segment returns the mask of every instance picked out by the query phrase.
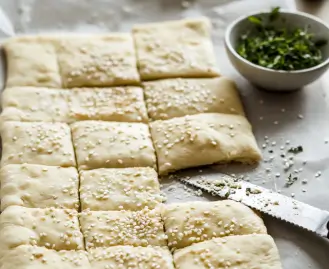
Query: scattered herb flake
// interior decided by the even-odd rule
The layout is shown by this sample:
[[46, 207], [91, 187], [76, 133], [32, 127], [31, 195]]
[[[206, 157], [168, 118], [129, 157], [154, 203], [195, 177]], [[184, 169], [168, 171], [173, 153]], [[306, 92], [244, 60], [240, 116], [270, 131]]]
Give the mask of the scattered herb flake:
[[261, 190], [257, 189], [253, 189], [249, 187], [247, 188], [246, 189], [246, 195], [249, 196], [251, 194], [257, 194], [261, 193]]
[[301, 146], [296, 146], [298, 147], [293, 147], [288, 150], [289, 153], [292, 153], [297, 154], [301, 152], [303, 152], [303, 147]]
[[308, 27], [300, 28], [289, 30], [286, 28], [275, 28], [272, 23], [280, 18], [280, 8], [276, 7], [271, 12], [268, 19], [256, 16], [250, 16], [248, 19], [250, 23], [254, 25], [256, 29], [243, 34], [240, 39], [237, 48], [238, 54], [249, 61], [260, 66], [276, 70], [299, 70], [309, 68], [320, 64], [323, 60], [323, 56], [320, 49], [323, 45], [327, 44], [328, 40], [314, 40], [314, 35], [308, 32]]
[[298, 179], [298, 177], [294, 176], [293, 178], [292, 174], [289, 174], [288, 178], [285, 185], [287, 186], [285, 187], [288, 187], [294, 184]]

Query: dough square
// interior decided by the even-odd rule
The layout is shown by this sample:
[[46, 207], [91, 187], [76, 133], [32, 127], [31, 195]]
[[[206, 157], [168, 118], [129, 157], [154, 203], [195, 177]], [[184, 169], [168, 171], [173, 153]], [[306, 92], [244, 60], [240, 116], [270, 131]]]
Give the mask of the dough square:
[[3, 46], [7, 60], [7, 80], [6, 85], [7, 87], [20, 86], [51, 87], [61, 87], [61, 79], [58, 66], [55, 47], [51, 40], [40, 36], [23, 37], [13, 38], [4, 43]]
[[175, 251], [174, 256], [174, 262], [177, 269], [206, 269], [210, 268], [225, 269], [229, 268], [240, 269], [252, 268], [273, 269], [282, 269], [282, 267], [278, 251], [274, 241], [270, 235], [243, 235], [241, 236], [231, 236], [223, 238], [217, 238], [189, 246], [180, 250]]
[[69, 108], [67, 100], [68, 100], [69, 91], [65, 90], [36, 87], [14, 87], [10, 88], [6, 88], [2, 95], [2, 106], [3, 110], [0, 118], [5, 121], [13, 121], [36, 122], [40, 121], [47, 122], [67, 122], [70, 120], [69, 115]]
[[165, 226], [165, 230], [168, 237], [168, 245], [172, 250], [183, 248], [196, 243], [208, 240], [215, 237], [222, 237], [234, 235], [255, 234], [266, 234], [267, 230], [262, 219], [251, 209], [240, 203], [228, 200], [222, 200], [224, 201], [210, 202], [194, 202], [171, 204], [167, 205], [163, 211], [163, 218]]
[[139, 87], [128, 86], [126, 87], [100, 88], [95, 88], [73, 89], [69, 95], [69, 101], [70, 113], [75, 121], [88, 120], [97, 120], [123, 122], [148, 122], [148, 118], [146, 108], [144, 101], [143, 90]]
[[74, 152], [71, 137], [70, 127], [64, 123], [27, 122], [22, 122], [9, 121], [1, 123], [2, 151], [1, 166], [9, 164], [21, 164], [25, 163], [67, 167], [76, 165]]
[[157, 156], [159, 174], [164, 175], [170, 172], [186, 168], [212, 164], [217, 163], [239, 162], [246, 163], [253, 163], [258, 162], [261, 158], [260, 151], [253, 135], [251, 126], [245, 117], [239, 115], [235, 115], [215, 113], [204, 113], [201, 114], [151, 122], [150, 125], [153, 141]]
[[42, 209], [38, 208], [27, 208], [19, 206], [10, 206], [3, 211], [0, 217], [0, 228], [1, 250], [2, 254], [9, 250], [21, 245], [33, 245], [50, 249], [59, 250], [80, 250], [84, 249], [83, 237], [79, 227], [78, 212], [75, 210], [64, 209], [46, 208]]
[[145, 167], [141, 167], [139, 168], [127, 168], [97, 169], [80, 172], [80, 198], [82, 211], [83, 210], [89, 209], [93, 211], [98, 211], [102, 210], [106, 211], [123, 210], [128, 210], [135, 211], [140, 210], [147, 206], [149, 209], [153, 209], [158, 205], [164, 201], [164, 197], [161, 192], [157, 174], [153, 168]]
[[78, 192], [79, 180], [77, 169], [73, 167], [64, 168], [62, 167], [27, 164], [10, 164], [1, 168], [0, 173], [0, 177], [1, 187], [0, 191], [1, 203], [1, 209], [2, 211], [9, 206], [14, 205], [32, 208], [45, 208], [54, 207], [58, 208], [79, 209], [79, 196]]
[[124, 245], [137, 246], [166, 246], [167, 244], [163, 223], [160, 212], [160, 208], [150, 210], [146, 208], [140, 211], [83, 211], [80, 215], [80, 221], [81, 227], [85, 240], [87, 249], [94, 248]]
[[106, 122], [96, 121], [84, 121], [71, 124], [72, 129], [73, 141], [77, 157], [77, 161], [80, 169], [85, 170], [100, 168], [114, 168], [137, 167], [155, 167], [156, 158], [148, 127], [146, 124], [140, 123]]
[[167, 79], [147, 82], [143, 83], [148, 113], [152, 120], [164, 120], [176, 117], [180, 117], [188, 115], [192, 115], [202, 113], [214, 113], [233, 114], [244, 115], [243, 107], [235, 84], [232, 80], [222, 77], [218, 78], [202, 79], [184, 79], [180, 78], [174, 79]]
[[165, 78], [190, 77], [214, 77], [219, 76], [219, 72], [216, 66], [215, 57], [210, 35], [211, 28], [211, 24], [209, 20], [204, 17], [199, 19], [189, 19], [177, 21], [172, 21], [161, 23], [154, 23], [135, 26], [132, 31], [136, 46], [137, 54], [137, 61], [140, 74], [143, 80], [149, 80]]
[[129, 34], [111, 34], [107, 35], [80, 35], [61, 38], [58, 43], [58, 60], [64, 87], [68, 88], [77, 87], [100, 87], [124, 85], [136, 85], [140, 80], [137, 69], [135, 51], [132, 36]]
[[111, 269], [122, 268], [134, 268], [153, 269], [157, 268], [166, 269], [174, 269], [172, 256], [167, 247], [144, 247], [122, 246], [113, 246], [115, 247], [90, 249], [89, 251], [89, 257], [90, 263], [92, 268], [97, 269], [102, 269], [107, 268]]
[[71, 269], [91, 269], [91, 267], [86, 252], [82, 250], [74, 251], [67, 251], [63, 250], [61, 251], [57, 251], [41, 247], [25, 245], [22, 245], [8, 251], [6, 254], [1, 260], [1, 268], [12, 269], [56, 269], [60, 268]]

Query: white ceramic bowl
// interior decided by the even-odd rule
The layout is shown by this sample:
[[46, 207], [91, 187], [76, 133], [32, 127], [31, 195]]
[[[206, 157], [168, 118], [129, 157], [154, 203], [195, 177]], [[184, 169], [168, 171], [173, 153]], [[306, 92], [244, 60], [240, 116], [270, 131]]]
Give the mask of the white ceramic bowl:
[[253, 84], [263, 89], [275, 91], [290, 91], [302, 88], [304, 86], [318, 79], [329, 67], [329, 26], [317, 18], [306, 13], [281, 10], [279, 19], [275, 22], [276, 26], [281, 27], [283, 26], [292, 29], [299, 27], [304, 28], [305, 26], [309, 26], [309, 32], [314, 34], [315, 40], [322, 39], [328, 40], [328, 43], [320, 48], [324, 58], [324, 61], [320, 64], [311, 68], [294, 71], [284, 71], [268, 69], [252, 63], [240, 56], [236, 51], [237, 44], [240, 37], [254, 26], [248, 21], [248, 17], [252, 15], [256, 16], [267, 17], [271, 12], [260, 12], [241, 17], [232, 23], [227, 29], [225, 36], [225, 45], [228, 56], [231, 62], [238, 72]]

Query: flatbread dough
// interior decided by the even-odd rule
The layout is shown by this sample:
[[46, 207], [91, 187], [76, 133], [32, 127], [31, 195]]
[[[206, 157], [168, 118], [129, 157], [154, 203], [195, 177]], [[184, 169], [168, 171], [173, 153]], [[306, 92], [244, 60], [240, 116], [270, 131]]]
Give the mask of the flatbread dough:
[[103, 211], [120, 210], [131, 210], [133, 211], [140, 210], [147, 206], [149, 209], [153, 209], [163, 201], [164, 201], [164, 197], [161, 193], [156, 171], [152, 168], [142, 168], [124, 168], [98, 169], [80, 172], [80, 198], [82, 210], [90, 209], [94, 211], [105, 210]]
[[68, 122], [70, 119], [69, 115], [68, 96], [70, 92], [66, 90], [54, 89], [38, 87], [14, 87], [10, 88], [6, 88], [2, 94], [2, 106], [3, 110], [1, 114], [1, 119], [5, 121], [26, 121], [31, 122], [35, 121], [56, 122]]
[[91, 265], [93, 269], [102, 269], [106, 268], [111, 269], [127, 268], [156, 269], [160, 268], [163, 269], [174, 269], [172, 256], [168, 249], [164, 247], [143, 247], [121, 246], [115, 246], [117, 247], [103, 248], [91, 249], [89, 252], [89, 257]]
[[9, 206], [14, 205], [22, 206], [30, 208], [42, 208], [53, 207], [60, 208], [79, 209], [79, 196], [78, 191], [79, 181], [77, 169], [72, 167], [66, 168], [50, 166], [27, 164], [12, 164], [1, 167], [0, 174], [1, 188], [0, 192], [1, 202], [1, 209], [2, 211]]
[[220, 74], [216, 66], [213, 48], [210, 36], [211, 24], [209, 20], [205, 18], [199, 19], [189, 19], [178, 21], [173, 21], [162, 23], [154, 23], [134, 26], [133, 31], [133, 36], [135, 41], [137, 53], [139, 71], [143, 80], [148, 80], [164, 78], [189, 77], [215, 77]]
[[173, 249], [183, 248], [195, 243], [201, 242], [216, 237], [221, 237], [234, 235], [255, 234], [266, 234], [267, 231], [263, 221], [254, 211], [240, 203], [229, 200], [222, 200], [224, 201], [210, 202], [190, 202], [186, 203], [170, 204], [165, 207], [163, 211], [163, 218], [164, 220], [166, 233], [168, 237], [168, 246]]
[[4, 43], [3, 46], [7, 59], [7, 80], [6, 85], [7, 87], [20, 86], [53, 87], [61, 87], [61, 79], [57, 62], [56, 51], [54, 46], [50, 39], [40, 36], [27, 36], [25, 37], [13, 38]]
[[28, 208], [17, 206], [10, 206], [5, 209], [0, 216], [0, 227], [1, 257], [9, 250], [22, 245], [33, 245], [58, 250], [79, 250], [84, 248], [83, 237], [79, 228], [78, 213], [76, 210], [48, 208], [43, 209], [37, 208]]
[[125, 123], [111, 122], [89, 121], [84, 121], [82, 122], [77, 122], [72, 124], [72, 130], [74, 146], [75, 147], [79, 169], [86, 170], [100, 168], [114, 168], [137, 167], [155, 167], [156, 158], [148, 127], [146, 124], [140, 123]]
[[260, 151], [253, 135], [251, 126], [245, 117], [236, 115], [213, 113], [205, 113], [162, 121], [163, 120], [155, 121], [150, 123], [152, 137], [157, 156], [159, 174], [162, 175], [181, 169], [217, 163], [237, 162], [250, 163], [258, 162], [261, 158]]
[[136, 59], [132, 36], [129, 34], [109, 34], [107, 35], [81, 35], [62, 37], [58, 42], [58, 60], [61, 72], [64, 87], [70, 88], [75, 87], [101, 87], [123, 85], [136, 85], [140, 81], [136, 65]]
[[80, 220], [81, 227], [85, 240], [87, 249], [101, 247], [106, 247], [122, 245], [139, 246], [167, 246], [166, 236], [164, 232], [164, 228], [159, 208], [151, 210], [145, 208], [140, 211], [85, 211], [81, 213]]
[[228, 78], [220, 77], [222, 78], [204, 79], [169, 79], [153, 81], [144, 83], [146, 102], [149, 115], [152, 120], [164, 120], [177, 117], [202, 113], [219, 113], [244, 115], [243, 107], [241, 103], [239, 95], [234, 82]]
[[73, 89], [69, 95], [69, 100], [70, 114], [75, 121], [86, 120], [97, 120], [123, 122], [148, 122], [148, 118], [146, 108], [144, 101], [143, 90], [139, 87], [128, 86], [126, 87], [100, 88], [85, 89]]
[[67, 167], [76, 165], [74, 152], [71, 138], [71, 134], [69, 126], [63, 123], [53, 123], [21, 122], [8, 121], [1, 124], [2, 150], [1, 166], [9, 164], [21, 164], [25, 163]]
[[26, 245], [22, 245], [7, 252], [5, 256], [1, 259], [0, 264], [0, 269], [56, 269], [60, 268], [71, 269], [91, 269], [91, 267], [86, 252], [82, 250], [76, 251], [58, 251], [52, 250], [42, 247], [30, 246]]
[[218, 238], [195, 244], [186, 248], [174, 252], [174, 261], [176, 269], [206, 269], [210, 268], [223, 269], [231, 268], [238, 269], [261, 268], [262, 269], [282, 269], [282, 268], [278, 251], [273, 239], [268, 235], [245, 235], [241, 236], [231, 236], [223, 238]]
[[3, 111], [0, 118], [5, 121], [25, 121], [32, 122], [36, 121], [51, 122], [72, 122], [84, 120], [96, 120], [126, 122], [148, 122], [146, 107], [144, 102], [143, 91], [141, 87], [129, 87], [97, 88], [76, 88], [69, 91], [66, 89], [55, 89], [36, 87], [17, 87], [7, 88], [2, 95], [2, 105]]

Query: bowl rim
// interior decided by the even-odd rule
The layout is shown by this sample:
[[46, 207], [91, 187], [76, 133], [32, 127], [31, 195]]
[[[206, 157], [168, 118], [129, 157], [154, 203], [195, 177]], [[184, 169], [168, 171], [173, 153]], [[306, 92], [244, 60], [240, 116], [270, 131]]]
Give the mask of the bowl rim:
[[[246, 19], [250, 16], [254, 16], [262, 14], [270, 14], [271, 11], [264, 11], [263, 10], [256, 12], [252, 12], [246, 15], [243, 15], [236, 19], [232, 22], [230, 24], [227, 28], [225, 34], [225, 43], [230, 52], [237, 58], [241, 61], [255, 68], [265, 71], [274, 73], [291, 74], [301, 74], [306, 73], [320, 69], [325, 66], [329, 64], [329, 56], [321, 63], [315, 66], [309, 68], [297, 70], [276, 70], [265, 67], [255, 64], [251, 62], [239, 55], [233, 47], [230, 41], [230, 35], [234, 27], [241, 21]], [[329, 33], [329, 25], [325, 22], [317, 17], [304, 12], [298, 11], [294, 11], [286, 9], [280, 9], [280, 13], [290, 14], [297, 15], [302, 17], [306, 17], [307, 19], [312, 20], [326, 27]]]

